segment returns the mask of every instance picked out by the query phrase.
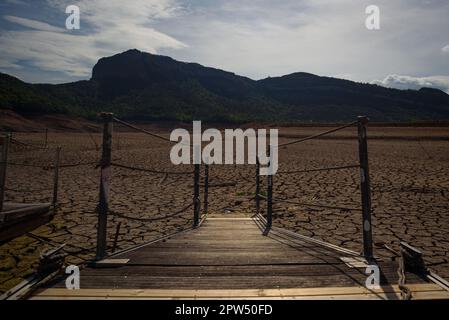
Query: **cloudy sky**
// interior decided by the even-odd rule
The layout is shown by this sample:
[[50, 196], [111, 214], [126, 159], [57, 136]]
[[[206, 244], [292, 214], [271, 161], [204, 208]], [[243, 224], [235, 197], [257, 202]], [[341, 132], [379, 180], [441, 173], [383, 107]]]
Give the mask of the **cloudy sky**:
[[[255, 79], [301, 71], [400, 88], [419, 88], [423, 86], [439, 88], [449, 93], [449, 0], [443, 0], [209, 0], [31, 0], [1, 0], [0, 5], [0, 71], [14, 75], [28, 82], [41, 82], [58, 83], [90, 78], [92, 67], [100, 57], [112, 55], [133, 48], [148, 52], [168, 55], [178, 60], [195, 62], [227, 70]], [[81, 12], [81, 28], [77, 30], [66, 30], [65, 23], [67, 16], [65, 10], [68, 5], [78, 5]], [[377, 5], [380, 9], [380, 30], [368, 30], [365, 26], [366, 15], [365, 10], [368, 5]]]

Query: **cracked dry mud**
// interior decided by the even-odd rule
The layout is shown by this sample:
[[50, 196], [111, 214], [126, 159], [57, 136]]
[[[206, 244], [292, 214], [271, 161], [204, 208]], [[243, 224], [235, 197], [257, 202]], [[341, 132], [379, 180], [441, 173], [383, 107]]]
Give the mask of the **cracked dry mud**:
[[[372, 191], [374, 241], [397, 249], [400, 241], [405, 241], [422, 250], [428, 266], [445, 278], [449, 278], [449, 128], [369, 128], [368, 135], [377, 138], [369, 140], [369, 156]], [[59, 208], [53, 221], [33, 231], [41, 240], [28, 236], [21, 236], [0, 247], [0, 291], [5, 291], [18, 283], [36, 270], [40, 252], [52, 246], [66, 242], [67, 263], [80, 263], [95, 256], [99, 170], [90, 165], [60, 168]], [[274, 178], [274, 225], [278, 226], [358, 251], [362, 249], [360, 212], [300, 206], [279, 201], [285, 199], [293, 201], [354, 208], [360, 208], [359, 173], [356, 168], [335, 171], [287, 174], [277, 174]], [[129, 216], [144, 218], [174, 213], [192, 201], [193, 175], [175, 175], [151, 174], [114, 167], [111, 183], [110, 210]], [[353, 128], [335, 134], [339, 139], [315, 140], [279, 149], [280, 172], [352, 164], [358, 162], [357, 145]], [[219, 214], [245, 213], [249, 215], [254, 213], [254, 183], [255, 167], [246, 165], [212, 165], [210, 175], [210, 189], [209, 212]], [[169, 159], [169, 147], [166, 143], [141, 134], [120, 132], [114, 134], [113, 161], [121, 164], [168, 171], [192, 171], [192, 166], [172, 166]], [[121, 222], [117, 251], [190, 226], [194, 210], [190, 207], [186, 212], [164, 220], [150, 222], [129, 220], [111, 215], [108, 219], [108, 248], [110, 253], [118, 223]], [[6, 200], [17, 202], [48, 202], [52, 195], [52, 171], [30, 167], [8, 166]], [[73, 164], [99, 161], [100, 151], [96, 149], [101, 139], [98, 134], [64, 133], [51, 133], [50, 146], [63, 146], [61, 164]], [[45, 151], [13, 146], [10, 155], [10, 162], [47, 165], [52, 163], [54, 155]], [[282, 128], [281, 141], [287, 136], [298, 137], [322, 131], [324, 128]], [[42, 134], [15, 134], [18, 140], [30, 143], [42, 143]], [[389, 259], [393, 254], [384, 248], [376, 247], [375, 254]], [[262, 189], [266, 186], [266, 179], [262, 179]]]

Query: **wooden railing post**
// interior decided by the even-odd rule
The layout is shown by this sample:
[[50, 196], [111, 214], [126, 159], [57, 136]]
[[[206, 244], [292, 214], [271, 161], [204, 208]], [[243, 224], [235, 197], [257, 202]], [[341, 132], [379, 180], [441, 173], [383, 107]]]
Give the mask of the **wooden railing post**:
[[61, 147], [57, 147], [56, 150], [55, 154], [54, 173], [53, 195], [53, 199], [52, 203], [54, 207], [56, 207], [58, 200], [58, 191], [59, 177], [60, 157], [61, 151]]
[[272, 207], [272, 203], [273, 183], [273, 175], [269, 174], [267, 176], [267, 219], [266, 232], [267, 232], [271, 229], [272, 225], [272, 214], [273, 212]]
[[373, 259], [373, 242], [372, 235], [371, 212], [371, 195], [368, 159], [367, 136], [366, 127], [368, 121], [368, 117], [358, 117], [358, 138], [359, 150], [360, 172], [360, 182], [361, 196], [362, 208], [363, 224], [362, 228], [363, 232], [363, 253], [366, 259]]
[[0, 139], [0, 213], [3, 209], [4, 199], [5, 192], [6, 178], [7, 165], [8, 157], [8, 152], [10, 139], [10, 135], [5, 135], [7, 136], [1, 136]]
[[113, 113], [102, 113], [101, 117], [103, 121], [103, 139], [102, 150], [101, 167], [100, 190], [98, 212], [97, 244], [96, 257], [97, 259], [101, 259], [106, 255], [107, 241], [107, 223], [108, 207], [109, 185], [111, 174], [112, 143], [113, 121]]
[[203, 207], [204, 207], [203, 211], [205, 215], [206, 214], [208, 213], [208, 198], [209, 180], [209, 164], [206, 163], [205, 166], [204, 186], [204, 202]]
[[200, 187], [199, 183], [200, 177], [200, 165], [195, 163], [194, 168], [194, 200], [193, 198], [194, 204], [194, 213], [193, 226], [196, 227], [199, 225], [199, 218], [200, 202], [199, 197]]
[[256, 209], [256, 213], [257, 215], [260, 211], [260, 164], [258, 156], [256, 159], [256, 186], [255, 193]]

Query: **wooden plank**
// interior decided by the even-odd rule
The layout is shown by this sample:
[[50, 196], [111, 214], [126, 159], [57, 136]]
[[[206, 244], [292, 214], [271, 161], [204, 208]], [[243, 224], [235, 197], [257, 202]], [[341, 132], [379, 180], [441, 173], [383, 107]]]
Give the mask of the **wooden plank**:
[[[286, 276], [309, 276], [323, 274], [341, 274], [343, 265], [336, 266], [327, 264], [318, 265], [312, 264], [294, 265], [284, 265], [234, 266], [231, 268], [227, 266], [149, 266], [142, 265], [140, 266], [128, 265], [118, 268], [110, 269], [101, 269], [89, 268], [81, 270], [81, 275], [95, 276], [112, 275], [123, 276], [121, 275], [148, 276], [149, 273], [154, 276], [165, 276], [182, 277], [190, 275], [198, 275], [214, 277], [215, 276], [227, 276], [251, 274], [255, 276], [271, 275]], [[365, 275], [364, 270], [354, 269], [344, 269], [346, 275]], [[386, 275], [397, 277], [396, 269], [387, 270]], [[409, 277], [408, 280], [416, 279], [416, 277]]]
[[[325, 254], [326, 252], [315, 250], [315, 247], [306, 247], [300, 246], [290, 247], [284, 246], [274, 243], [266, 243], [266, 245], [243, 246], [238, 244], [234, 245], [225, 245], [221, 247], [216, 243], [209, 246], [207, 244], [195, 243], [190, 246], [191, 243], [185, 243], [184, 247], [178, 243], [179, 244], [174, 244], [167, 242], [160, 246], [149, 246], [144, 251], [132, 254], [132, 256], [139, 256], [143, 254], [156, 253], [186, 254], [186, 248], [188, 247], [189, 252], [208, 253], [214, 253], [236, 252], [250, 255], [260, 253], [272, 255], [289, 254], [293, 254], [299, 256], [305, 256], [315, 254]], [[340, 260], [338, 256], [332, 255], [327, 256], [336, 260]]]
[[[107, 298], [175, 298], [179, 297], [192, 298], [233, 298], [250, 299], [263, 297], [268, 298], [308, 299], [320, 297], [332, 299], [339, 298], [375, 298], [380, 299], [391, 298], [396, 299], [400, 297], [396, 284], [398, 280], [397, 263], [383, 261], [379, 264], [382, 274], [383, 292], [374, 292], [363, 288], [366, 280], [365, 268], [350, 268], [340, 259], [346, 257], [355, 257], [353, 252], [334, 248], [302, 237], [293, 236], [289, 233], [275, 231], [264, 237], [255, 221], [244, 219], [218, 219], [208, 220], [199, 228], [178, 234], [157, 242], [139, 247], [133, 250], [114, 255], [113, 259], [130, 259], [125, 265], [113, 268], [82, 268], [81, 273], [82, 290], [94, 290], [83, 296], [75, 294], [75, 297], [97, 298], [94, 293]], [[417, 276], [407, 273], [407, 286], [414, 284], [428, 285]], [[48, 285], [55, 289], [59, 287], [64, 288], [64, 275]], [[436, 290], [434, 284], [430, 287], [418, 287], [422, 290]], [[57, 297], [53, 290], [46, 297]], [[68, 293], [65, 297], [74, 298]]]
[[37, 274], [33, 274], [32, 276], [28, 277], [18, 285], [8, 291], [4, 295], [0, 296], [0, 300], [18, 300], [23, 299], [32, 293], [33, 289], [38, 286], [40, 282], [44, 283], [49, 281], [59, 273], [59, 270], [50, 274], [45, 275]]
[[100, 268], [105, 267], [103, 268], [112, 267], [117, 267], [125, 265], [131, 260], [129, 259], [114, 259], [110, 258], [112, 259], [105, 259], [98, 261], [96, 261], [93, 265], [94, 267], [98, 267]]
[[[341, 295], [331, 296], [333, 295], [312, 296], [277, 297], [240, 297], [237, 299], [243, 301], [268, 300], [336, 300], [338, 301], [345, 300], [400, 300], [401, 298], [399, 293], [394, 294], [390, 293], [386, 294], [382, 293], [380, 294]], [[162, 300], [173, 299], [178, 300], [178, 297], [173, 298], [169, 297], [113, 297], [109, 296], [101, 297], [89, 297], [85, 296], [69, 297], [61, 297], [55, 296], [51, 297], [32, 297], [31, 300], [106, 300]], [[423, 293], [419, 293], [413, 300], [446, 300], [448, 299], [446, 295], [436, 294], [433, 292], [427, 292]], [[221, 297], [199, 297], [185, 297], [180, 299], [187, 300], [229, 300], [229, 297], [219, 298]]]
[[216, 252], [195, 252], [191, 251], [179, 252], [156, 252], [146, 251], [128, 256], [133, 264], [143, 264], [150, 265], [154, 264], [163, 265], [228, 265], [232, 266], [237, 265], [284, 264], [296, 264], [313, 263], [317, 264], [332, 261], [338, 261], [338, 259], [331, 257], [321, 257], [312, 255], [302, 251], [300, 255], [293, 252], [278, 252], [274, 253], [266, 252], [244, 252], [240, 251]]
[[187, 238], [167, 239], [167, 240], [154, 245], [146, 246], [149, 247], [156, 247], [173, 246], [180, 245], [185, 247], [185, 245], [190, 245], [198, 247], [206, 247], [210, 245], [216, 245], [239, 247], [246, 248], [244, 247], [261, 246], [284, 247], [287, 245], [293, 245], [299, 248], [308, 248], [321, 251], [325, 251], [331, 253], [335, 256], [342, 256], [342, 254], [311, 244], [307, 243], [303, 243], [298, 241], [293, 241], [286, 239], [274, 239], [267, 237], [261, 238], [243, 238], [245, 239], [237, 238], [228, 239], [216, 238], [196, 239], [193, 241]]
[[[329, 249], [329, 251], [338, 252], [342, 254], [350, 255], [355, 256], [360, 256], [357, 252], [344, 248], [313, 238], [298, 234], [288, 230], [281, 228], [276, 227], [272, 227], [272, 228], [268, 236], [271, 238], [276, 238], [281, 235], [289, 237], [289, 240], [292, 241], [296, 240], [311, 243], [321, 247]], [[266, 222], [263, 216], [257, 215], [261, 222], [255, 221], [262, 229]]]
[[[364, 287], [358, 286], [350, 287], [307, 288], [279, 289], [256, 289], [234, 290], [185, 290], [173, 289], [169, 290], [157, 289], [88, 289], [72, 290], [52, 288], [50, 289], [41, 289], [34, 294], [32, 298], [74, 298], [78, 297], [103, 298], [196, 298], [206, 298], [210, 299], [221, 298], [265, 298], [307, 298], [320, 299], [377, 298], [377, 299], [394, 298], [399, 299], [400, 289], [396, 286], [389, 286], [374, 290], [369, 290]], [[449, 299], [449, 292], [441, 290], [438, 286], [427, 284], [409, 286], [414, 297], [420, 299]]]
[[[191, 289], [208, 288], [238, 288], [271, 287], [322, 286], [364, 284], [366, 276], [362, 270], [345, 268], [344, 265], [334, 266], [324, 265], [298, 265], [226, 266], [139, 266], [128, 265], [124, 267], [107, 269], [98, 269], [90, 268], [81, 270], [81, 276], [83, 280], [83, 288], [101, 288], [116, 287], [127, 288], [131, 287], [142, 288], [187, 288]], [[396, 269], [384, 270], [381, 284], [396, 284], [398, 280]], [[407, 275], [407, 283], [419, 283], [423, 281], [418, 277], [413, 275]], [[64, 276], [56, 286], [64, 287]]]
[[176, 277], [168, 276], [135, 276], [131, 274], [126, 276], [100, 276], [90, 277], [86, 275], [82, 276], [83, 288], [129, 288], [152, 289], [171, 289], [175, 288], [182, 289], [245, 289], [258, 288], [262, 286], [265, 288], [275, 288], [282, 287], [287, 288], [316, 286], [317, 287], [344, 286], [358, 285], [363, 286], [367, 277], [360, 276], [354, 277], [340, 274], [328, 275], [298, 276], [251, 276], [247, 275], [233, 276], [213, 276], [215, 277], [193, 276]]
[[[233, 290], [226, 289], [218, 290], [186, 290], [172, 289], [168, 290], [162, 289], [89, 289], [71, 290], [54, 288], [46, 289], [39, 289], [35, 295], [56, 295], [60, 296], [83, 295], [87, 293], [87, 295], [96, 295], [107, 294], [119, 296], [125, 296], [129, 295], [142, 296], [148, 295], [155, 296], [168, 296], [186, 297], [190, 296], [194, 293], [201, 296], [229, 297], [252, 296], [277, 296], [281, 297], [286, 296], [308, 296], [331, 295], [359, 294], [400, 292], [398, 286], [388, 286], [378, 289], [370, 290], [364, 287], [358, 286], [350, 287], [306, 288], [259, 289]], [[423, 292], [436, 292], [443, 295], [449, 296], [449, 292], [443, 290], [438, 286], [431, 284], [417, 284], [408, 286], [413, 293]]]
[[[251, 247], [264, 246], [279, 247], [279, 244], [272, 241], [268, 239], [263, 238], [261, 239], [246, 239], [243, 241], [239, 239], [232, 239], [225, 242], [217, 239], [213, 240], [201, 241], [191, 241], [188, 239], [171, 239], [168, 241], [164, 241], [153, 245], [149, 245], [148, 248], [160, 247], [161, 248], [174, 248], [179, 247], [186, 248], [186, 244], [194, 248], [204, 248], [208, 247], [227, 248], [225, 247], [234, 248], [239, 247], [244, 248]], [[308, 245], [304, 247], [313, 247], [315, 246]]]
[[156, 243], [162, 243], [168, 239], [182, 235], [185, 233], [190, 232], [195, 229], [192, 227], [185, 229], [173, 232], [173, 233], [168, 234], [156, 239], [151, 240], [142, 244], [118, 251], [109, 256], [109, 258], [122, 256], [127, 254], [141, 250]]
[[[210, 248], [201, 246], [190, 248], [188, 242], [183, 250], [178, 247], [148, 247], [143, 250], [125, 255], [131, 259], [132, 264], [159, 264], [161, 259], [165, 259], [165, 264], [169, 265], [173, 263], [179, 264], [182, 259], [187, 266], [190, 262], [195, 265], [202, 264], [211, 264], [206, 261], [213, 259], [218, 259], [212, 264], [226, 264], [226, 259], [231, 264], [249, 264], [247, 263], [262, 264], [297, 263], [321, 263], [325, 262], [332, 263], [341, 263], [340, 256], [331, 255], [309, 248], [296, 248], [272, 244], [262, 247], [250, 247], [218, 248], [215, 246]], [[245, 261], [239, 263], [239, 260]]]

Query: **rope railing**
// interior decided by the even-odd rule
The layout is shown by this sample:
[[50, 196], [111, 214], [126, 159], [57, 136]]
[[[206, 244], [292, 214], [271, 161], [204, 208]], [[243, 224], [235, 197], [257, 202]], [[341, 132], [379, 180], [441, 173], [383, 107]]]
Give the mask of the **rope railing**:
[[174, 143], [174, 142], [170, 140], [171, 139], [165, 137], [149, 131], [138, 127], [129, 123], [119, 119], [115, 117], [113, 117], [113, 119], [114, 121], [123, 125], [127, 127], [156, 138], [163, 140], [167, 142]]
[[42, 146], [34, 145], [32, 144], [19, 141], [13, 138], [11, 138], [10, 141], [11, 143], [19, 145], [25, 147], [29, 147], [42, 150], [47, 150], [50, 149], [46, 146], [44, 147]]
[[313, 135], [300, 139], [288, 142], [278, 145], [278, 147], [283, 147], [302, 142], [317, 138], [336, 132], [355, 125], [359, 122], [358, 121], [354, 121], [354, 122], [349, 123], [333, 129], [317, 134]]
[[[3, 208], [5, 195], [5, 191], [26, 192], [31, 192], [28, 190], [14, 190], [11, 188], [8, 189], [6, 185], [6, 173], [8, 165], [37, 168], [44, 170], [53, 169], [53, 185], [51, 189], [53, 190], [52, 203], [55, 209], [56, 208], [58, 201], [59, 176], [60, 164], [61, 147], [47, 148], [48, 136], [48, 130], [46, 130], [45, 143], [44, 147], [21, 142], [12, 138], [11, 133], [0, 137], [0, 151], [1, 156], [0, 161], [0, 212]], [[11, 143], [14, 143], [22, 146], [31, 147], [35, 149], [48, 151], [49, 150], [54, 151], [54, 162], [53, 166], [47, 164], [43, 165], [23, 163], [12, 162], [8, 160], [9, 147]], [[40, 192], [46, 190], [38, 190], [34, 192]]]
[[360, 164], [356, 164], [354, 165], [339, 166], [331, 167], [320, 168], [310, 169], [297, 170], [289, 171], [278, 171], [277, 174], [291, 174], [300, 173], [319, 172], [325, 171], [340, 170], [356, 168], [360, 168]]
[[360, 174], [361, 208], [356, 208], [334, 205], [327, 205], [316, 203], [311, 203], [286, 199], [273, 199], [273, 175], [267, 175], [267, 196], [262, 195], [260, 191], [260, 164], [258, 160], [256, 163], [256, 190], [255, 194], [256, 206], [256, 215], [260, 213], [260, 199], [266, 200], [266, 229], [264, 234], [268, 234], [269, 230], [271, 229], [273, 216], [273, 205], [284, 203], [307, 207], [313, 207], [336, 210], [362, 212], [363, 219], [363, 252], [365, 257], [369, 260], [373, 258], [373, 246], [371, 222], [371, 194], [368, 164], [366, 125], [369, 120], [365, 117], [358, 117], [358, 120], [327, 131], [316, 134], [300, 139], [288, 142], [278, 145], [278, 147], [284, 147], [318, 138], [338, 131], [356, 125], [358, 130], [359, 158], [359, 164], [307, 169], [286, 171], [279, 171], [278, 174], [293, 174], [313, 172], [318, 172], [359, 168]]
[[318, 204], [310, 203], [306, 202], [294, 201], [282, 199], [274, 199], [273, 202], [276, 203], [282, 202], [283, 203], [291, 204], [299, 206], [310, 207], [315, 207], [328, 209], [332, 209], [344, 211], [356, 211], [360, 212], [363, 210], [360, 208], [355, 208], [338, 206], [334, 206]]
[[[102, 113], [101, 117], [103, 121], [103, 131], [102, 154], [99, 166], [101, 168], [100, 189], [100, 196], [98, 208], [97, 240], [96, 253], [96, 258], [101, 259], [106, 256], [107, 242], [107, 221], [108, 214], [118, 217], [135, 221], [148, 222], [167, 219], [178, 215], [185, 212], [193, 207], [193, 227], [196, 228], [201, 224], [201, 218], [200, 183], [200, 165], [195, 163], [193, 171], [165, 171], [146, 168], [114, 162], [112, 160], [112, 143], [113, 121], [137, 131], [151, 136], [167, 142], [176, 143], [165, 137], [141, 128], [115, 117], [110, 113]], [[192, 202], [181, 209], [175, 212], [163, 215], [159, 215], [152, 217], [135, 217], [109, 209], [109, 202], [110, 180], [112, 176], [112, 167], [154, 174], [162, 174], [163, 176], [159, 184], [160, 185], [167, 179], [168, 175], [193, 175], [194, 183], [193, 197]], [[208, 185], [208, 173], [206, 173], [207, 178], [204, 183]], [[206, 208], [205, 213], [207, 213], [207, 197], [205, 197]], [[116, 239], [119, 234], [116, 233]], [[117, 239], [113, 241], [116, 243]]]
[[[42, 145], [37, 145], [17, 140], [18, 139], [13, 138], [11, 133], [9, 133], [4, 137], [2, 137], [2, 144], [0, 147], [4, 149], [2, 152], [2, 159], [0, 159], [0, 210], [3, 206], [4, 199], [4, 195], [5, 190], [19, 192], [31, 192], [28, 190], [22, 190], [9, 188], [5, 187], [6, 179], [5, 180], [7, 166], [13, 166], [34, 168], [38, 168], [44, 170], [54, 170], [53, 187], [53, 197], [52, 204], [56, 207], [58, 200], [59, 170], [62, 168], [76, 167], [90, 165], [98, 165], [98, 162], [75, 163], [65, 164], [60, 163], [61, 146], [48, 147], [48, 129], [45, 130], [45, 139]], [[42, 150], [45, 152], [55, 152], [54, 164], [36, 164], [19, 162], [7, 161], [9, 148], [5, 145], [9, 145], [14, 144], [25, 148], [29, 148], [37, 150]], [[33, 190], [36, 192], [45, 191], [43, 190]]]
[[163, 171], [151, 169], [149, 169], [137, 167], [125, 165], [113, 162], [110, 162], [112, 166], [124, 169], [143, 172], [156, 174], [175, 175], [190, 175], [194, 173], [194, 171], [186, 171], [182, 172], [172, 171]]
[[170, 139], [163, 136], [147, 130], [136, 126], [125, 121], [119, 119], [115, 117], [112, 117], [114, 121], [127, 127], [137, 131], [151, 136], [158, 139], [174, 144], [179, 144], [183, 145], [188, 146], [191, 148], [194, 148], [194, 146], [190, 144], [188, 144], [184, 142], [179, 142], [170, 140]]

